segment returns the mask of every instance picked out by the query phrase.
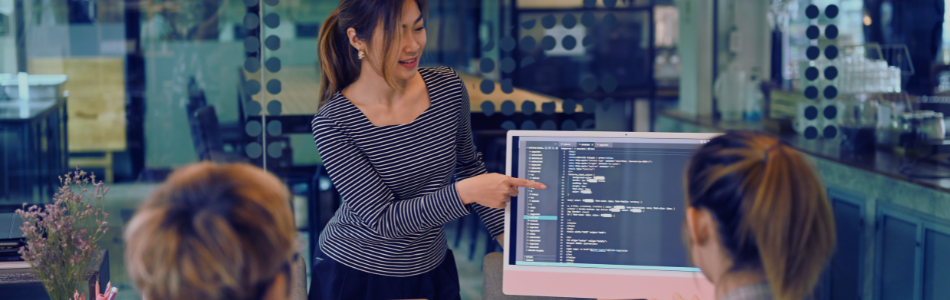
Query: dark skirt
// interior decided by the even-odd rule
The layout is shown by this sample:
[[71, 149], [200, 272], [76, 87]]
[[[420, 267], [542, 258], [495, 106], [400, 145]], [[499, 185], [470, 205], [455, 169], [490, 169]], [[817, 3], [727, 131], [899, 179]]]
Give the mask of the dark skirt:
[[309, 300], [363, 300], [408, 299], [455, 300], [460, 299], [460, 291], [458, 273], [452, 251], [448, 250], [442, 263], [435, 269], [420, 275], [405, 277], [393, 277], [371, 274], [348, 267], [332, 259], [325, 257], [313, 267], [309, 295]]

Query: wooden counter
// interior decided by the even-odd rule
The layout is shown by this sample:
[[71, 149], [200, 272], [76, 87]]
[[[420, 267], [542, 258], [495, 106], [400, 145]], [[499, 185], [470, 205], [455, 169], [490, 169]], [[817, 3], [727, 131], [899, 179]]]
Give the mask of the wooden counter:
[[[320, 87], [318, 69], [314, 66], [286, 66], [276, 73], [266, 72], [260, 93], [252, 96], [252, 100], [259, 102], [263, 93], [269, 104], [271, 100], [279, 100], [282, 105], [282, 114], [289, 115], [316, 115]], [[556, 106], [556, 112], [562, 112], [562, 99], [547, 96], [517, 88], [513, 89], [512, 93], [508, 94], [502, 92], [500, 83], [496, 82], [494, 92], [490, 94], [483, 94], [480, 88], [482, 79], [475, 76], [459, 73], [469, 92], [472, 112], [482, 112], [481, 105], [484, 101], [490, 101], [495, 104], [496, 111], [500, 111], [501, 104], [505, 101], [510, 100], [515, 104], [516, 112], [520, 112], [522, 103], [526, 101], [534, 101], [539, 111], [542, 103], [554, 102]], [[274, 79], [280, 80], [281, 86], [281, 92], [274, 96], [268, 92], [266, 87], [268, 82]], [[246, 79], [256, 79], [260, 81], [260, 71], [252, 73], [243, 70]], [[583, 112], [580, 104], [578, 102], [576, 112]], [[266, 114], [266, 104], [262, 104], [263, 110]]]

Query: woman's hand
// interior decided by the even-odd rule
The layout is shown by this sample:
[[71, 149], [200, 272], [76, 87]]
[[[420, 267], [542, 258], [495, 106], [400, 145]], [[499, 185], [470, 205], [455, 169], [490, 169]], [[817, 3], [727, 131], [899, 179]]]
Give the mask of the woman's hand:
[[515, 178], [496, 173], [490, 173], [477, 176], [459, 181], [456, 185], [457, 191], [464, 204], [476, 203], [486, 207], [503, 209], [511, 197], [518, 195], [518, 187], [525, 187], [539, 189], [546, 189], [545, 185], [540, 183], [524, 179]]

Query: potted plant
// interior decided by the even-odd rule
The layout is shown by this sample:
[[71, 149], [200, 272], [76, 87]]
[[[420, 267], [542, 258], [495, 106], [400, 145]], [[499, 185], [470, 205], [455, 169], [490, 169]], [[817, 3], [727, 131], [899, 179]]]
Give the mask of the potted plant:
[[87, 177], [87, 173], [78, 169], [74, 172], [70, 172], [60, 179], [61, 186], [54, 196], [53, 203], [45, 204], [42, 208], [36, 205], [28, 206], [24, 203], [23, 208], [16, 211], [24, 221], [20, 228], [23, 232], [27, 244], [19, 250], [23, 259], [30, 264], [32, 272], [43, 285], [51, 299], [56, 300], [71, 299], [80, 283], [86, 282], [87, 269], [97, 250], [97, 241], [108, 231], [106, 219], [109, 215], [104, 211], [103, 199], [109, 189], [104, 187], [102, 181], [96, 182], [94, 174]]

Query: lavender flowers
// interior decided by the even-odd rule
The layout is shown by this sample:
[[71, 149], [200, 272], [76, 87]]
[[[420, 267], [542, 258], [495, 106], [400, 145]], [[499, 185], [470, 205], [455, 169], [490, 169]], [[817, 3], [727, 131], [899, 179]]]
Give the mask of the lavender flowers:
[[21, 248], [19, 252], [25, 261], [29, 263], [34, 274], [43, 284], [51, 299], [58, 300], [69, 300], [80, 283], [86, 281], [85, 275], [90, 261], [96, 253], [98, 240], [108, 231], [106, 219], [109, 215], [104, 211], [103, 199], [110, 188], [104, 188], [102, 181], [96, 182], [94, 174], [88, 177], [77, 167], [76, 172], [70, 172], [60, 179], [61, 187], [54, 197], [54, 203], [46, 204], [42, 209], [35, 205], [29, 207], [24, 203], [23, 208], [16, 211], [24, 221], [20, 228], [27, 240], [27, 245]]

